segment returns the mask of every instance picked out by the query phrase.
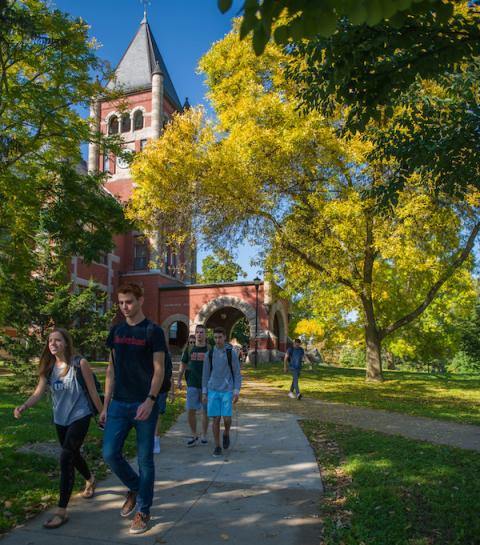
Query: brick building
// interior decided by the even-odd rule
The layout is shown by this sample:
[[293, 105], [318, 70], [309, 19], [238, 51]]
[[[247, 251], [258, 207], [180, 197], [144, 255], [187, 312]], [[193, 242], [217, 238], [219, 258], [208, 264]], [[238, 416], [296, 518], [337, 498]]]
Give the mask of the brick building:
[[[172, 249], [163, 244], [160, 232], [146, 235], [138, 230], [116, 236], [114, 250], [102, 258], [101, 262], [88, 265], [79, 257], [72, 257], [71, 271], [73, 283], [80, 287], [86, 285], [92, 278], [108, 296], [108, 307], [114, 303], [116, 290], [121, 282], [134, 281], [142, 285], [145, 291], [145, 314], [164, 327], [173, 349], [182, 347], [195, 323], [206, 323], [208, 327], [224, 325], [229, 333], [237, 321], [243, 317], [247, 319], [250, 328], [251, 348], [254, 349], [256, 335], [259, 361], [270, 360], [279, 351], [285, 350], [288, 321], [288, 306], [286, 301], [272, 301], [271, 286], [262, 282], [238, 282], [229, 284], [207, 285], [195, 285], [197, 262], [195, 249], [189, 244]], [[120, 134], [126, 148], [134, 153], [140, 152], [149, 140], [159, 138], [164, 126], [175, 112], [180, 112], [189, 105], [187, 100], [182, 106], [145, 15], [139, 28], [116, 68], [114, 80], [107, 84], [109, 88], [119, 90], [122, 96], [121, 101], [98, 100], [92, 103], [90, 115], [95, 129], [105, 134]], [[109, 153], [103, 154], [95, 143], [89, 144], [88, 171], [102, 171], [110, 174], [104, 188], [122, 202], [127, 202], [132, 193], [133, 184], [127, 163]]]

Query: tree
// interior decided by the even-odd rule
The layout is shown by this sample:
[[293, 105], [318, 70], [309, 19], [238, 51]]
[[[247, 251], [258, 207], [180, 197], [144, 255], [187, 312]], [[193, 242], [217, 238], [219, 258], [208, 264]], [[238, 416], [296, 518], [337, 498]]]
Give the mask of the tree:
[[[172, 238], [185, 237], [192, 227], [201, 229], [206, 239], [219, 246], [262, 241], [268, 252], [267, 267], [284, 279], [291, 294], [307, 289], [316, 296], [326, 286], [331, 295], [342, 302], [345, 312], [357, 310], [364, 326], [368, 380], [382, 380], [382, 344], [388, 336], [420, 316], [452, 277], [466, 262], [480, 227], [476, 220], [479, 193], [471, 186], [459, 201], [454, 194], [438, 191], [428, 167], [403, 179], [395, 199], [383, 204], [381, 188], [386, 184], [395, 184], [400, 174], [395, 161], [379, 153], [378, 142], [405, 112], [399, 108], [388, 123], [372, 124], [366, 132], [353, 135], [338, 134], [342, 111], [329, 119], [316, 110], [298, 116], [297, 86], [285, 77], [283, 68], [289, 59], [279, 48], [269, 44], [259, 59], [234, 31], [214, 45], [201, 63], [219, 124], [205, 121], [201, 111], [193, 109], [175, 118], [162, 137], [134, 160], [132, 172], [137, 185], [129, 214], [148, 228], [154, 209], [164, 225], [170, 226]], [[424, 83], [421, 92], [429, 93], [428, 83]]]
[[330, 110], [340, 104], [348, 107], [345, 111], [347, 129], [363, 128], [371, 117], [391, 116], [392, 107], [399, 103], [399, 97], [419, 79], [436, 78], [445, 74], [456, 74], [463, 80], [464, 63], [470, 64], [480, 54], [480, 11], [466, 0], [442, 5], [445, 12], [445, 17], [438, 17], [434, 9], [403, 14], [401, 27], [385, 21], [374, 26], [353, 24], [346, 19], [340, 22], [335, 33], [327, 37], [317, 36], [307, 41], [298, 41], [288, 49], [296, 57], [288, 74], [298, 83], [304, 109]]
[[71, 334], [76, 348], [83, 355], [91, 357], [104, 350], [104, 342], [116, 309], [106, 310], [106, 294], [101, 292], [93, 282], [88, 286], [80, 290], [74, 290], [68, 279], [68, 269], [66, 261], [59, 260], [46, 237], [40, 237], [36, 244], [38, 255], [36, 274], [32, 277], [28, 285], [19, 287], [14, 284], [10, 293], [14, 304], [9, 308], [5, 318], [7, 323], [16, 330], [16, 336], [11, 338], [0, 329], [0, 348], [8, 355], [4, 363], [12, 369], [22, 388], [30, 389], [38, 378], [35, 362], [39, 356], [50, 331], [54, 327], [65, 327]]
[[[5, 0], [0, 3], [0, 167], [0, 289], [3, 294], [12, 281], [27, 285], [36, 266], [35, 237], [41, 232], [47, 233], [61, 255], [77, 253], [89, 260], [112, 247], [112, 233], [125, 229], [122, 206], [102, 188], [104, 177], [83, 173], [80, 145], [91, 140], [101, 141], [101, 136], [92, 133], [88, 122], [77, 113], [79, 107], [88, 105], [90, 99], [102, 91], [100, 81], [91, 81], [91, 73], [96, 72], [107, 77], [107, 73], [95, 53], [96, 44], [88, 40], [88, 25], [80, 19], [73, 20], [58, 10], [51, 11], [42, 0]], [[102, 145], [115, 145], [114, 141], [103, 141]], [[4, 300], [3, 310], [10, 304]]]
[[246, 273], [242, 269], [234, 260], [232, 255], [228, 250], [222, 249], [216, 249], [213, 254], [205, 257], [202, 262], [202, 273], [199, 281], [202, 283], [218, 283], [233, 282], [237, 281], [239, 276], [245, 277]]
[[[353, 24], [374, 26], [386, 19], [396, 26], [402, 26], [407, 15], [417, 16], [426, 13], [431, 13], [441, 20], [446, 20], [452, 13], [454, 4], [453, 0], [339, 0], [246, 0], [241, 10], [243, 15], [240, 27], [240, 35], [242, 39], [252, 33], [252, 46], [257, 55], [262, 54], [273, 32], [273, 38], [278, 45], [284, 44], [290, 40], [299, 41], [303, 39], [310, 39], [317, 35], [328, 37], [334, 34], [340, 21], [347, 19]], [[232, 7], [233, 0], [218, 0], [220, 12], [225, 13]]]

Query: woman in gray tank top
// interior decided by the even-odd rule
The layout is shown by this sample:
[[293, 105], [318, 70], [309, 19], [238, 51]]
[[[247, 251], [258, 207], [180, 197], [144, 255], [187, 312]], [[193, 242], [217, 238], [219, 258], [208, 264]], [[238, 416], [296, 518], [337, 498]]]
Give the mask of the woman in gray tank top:
[[[62, 449], [60, 457], [61, 476], [60, 481], [60, 497], [57, 511], [43, 526], [48, 529], [58, 528], [68, 521], [67, 508], [74, 484], [75, 467], [87, 481], [82, 496], [88, 499], [93, 497], [96, 485], [96, 481], [80, 452], [81, 447], [87, 434], [92, 412], [85, 392], [76, 373], [81, 372], [91, 400], [100, 414], [102, 410], [102, 403], [96, 389], [92, 372], [87, 361], [74, 355], [73, 341], [70, 335], [65, 329], [57, 328], [50, 333], [40, 358], [38, 383], [32, 395], [20, 406], [15, 408], [14, 413], [15, 418], [20, 418], [25, 411], [33, 406], [41, 399], [47, 388], [50, 388], [53, 410], [53, 418]], [[79, 366], [74, 364], [79, 360]]]

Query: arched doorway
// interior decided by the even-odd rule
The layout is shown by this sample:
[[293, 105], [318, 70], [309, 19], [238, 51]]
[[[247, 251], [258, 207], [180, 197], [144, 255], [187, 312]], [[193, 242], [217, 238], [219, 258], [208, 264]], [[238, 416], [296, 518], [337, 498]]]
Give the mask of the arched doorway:
[[173, 354], [177, 354], [181, 353], [188, 340], [189, 330], [189, 321], [187, 316], [182, 314], [173, 314], [162, 323], [163, 328], [168, 342], [169, 348]]
[[[242, 318], [246, 320], [248, 324], [250, 340], [255, 337], [256, 320], [255, 309], [249, 304], [236, 297], [221, 296], [204, 305], [195, 317], [194, 323], [198, 323], [205, 324], [207, 328], [213, 328], [219, 326], [224, 327], [227, 333], [229, 339], [234, 325]], [[259, 335], [261, 330], [258, 330]]]
[[188, 340], [188, 335], [189, 333], [186, 324], [180, 321], [174, 321], [170, 326], [168, 330], [168, 340], [169, 346], [172, 351], [181, 351], [186, 344]]

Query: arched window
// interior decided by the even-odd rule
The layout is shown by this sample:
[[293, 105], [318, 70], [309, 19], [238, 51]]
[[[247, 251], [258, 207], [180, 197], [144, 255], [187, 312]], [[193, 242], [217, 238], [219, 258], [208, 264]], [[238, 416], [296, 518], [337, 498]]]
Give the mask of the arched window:
[[134, 114], [133, 120], [134, 130], [139, 130], [143, 129], [144, 124], [144, 120], [143, 113], [141, 110], [137, 110]]
[[131, 119], [129, 114], [122, 114], [121, 121], [121, 132], [129, 132], [131, 129]]
[[108, 128], [108, 134], [117, 134], [119, 131], [119, 126], [118, 117], [116, 116], [112, 116], [109, 121]]

